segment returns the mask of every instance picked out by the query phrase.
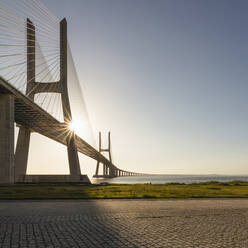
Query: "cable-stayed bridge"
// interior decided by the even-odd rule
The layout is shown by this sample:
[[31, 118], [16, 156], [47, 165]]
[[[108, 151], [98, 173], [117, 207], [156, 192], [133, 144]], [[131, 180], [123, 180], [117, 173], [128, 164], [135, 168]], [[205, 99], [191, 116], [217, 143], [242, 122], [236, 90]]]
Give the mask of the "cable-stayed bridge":
[[[0, 183], [65, 181], [70, 182], [89, 182], [88, 177], [81, 174], [78, 153], [79, 152], [97, 161], [95, 177], [137, 176], [142, 174], [123, 170], [113, 164], [111, 155], [110, 132], [108, 138], [108, 148], [102, 148], [101, 133], [99, 133], [99, 151], [93, 147], [80, 131], [80, 125], [86, 123], [87, 135], [92, 134], [92, 131], [75, 66], [67, 38], [67, 19], [59, 20], [38, 0], [1, 0], [0, 5]], [[54, 176], [26, 175], [30, 142], [30, 137], [32, 132], [38, 133], [67, 146], [68, 159], [70, 175]], [[14, 134], [15, 122], [19, 129], [17, 144], [14, 150]], [[109, 155], [108, 160], [102, 153], [106, 151]], [[100, 174], [100, 165], [102, 165], [102, 174]]]

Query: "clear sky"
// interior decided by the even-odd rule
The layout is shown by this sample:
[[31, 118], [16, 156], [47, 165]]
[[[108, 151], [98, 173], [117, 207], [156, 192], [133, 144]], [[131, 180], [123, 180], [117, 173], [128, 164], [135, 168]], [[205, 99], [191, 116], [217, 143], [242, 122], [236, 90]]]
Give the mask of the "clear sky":
[[[124, 169], [141, 172], [191, 174], [219, 173], [224, 174], [248, 174], [248, 54], [248, 4], [247, 0], [120, 0], [41, 0], [59, 18], [66, 17], [68, 21], [69, 39], [95, 135], [100, 130], [105, 132], [111, 129], [114, 163]], [[82, 170], [88, 173], [92, 165], [82, 164]], [[65, 166], [60, 156], [60, 166]]]

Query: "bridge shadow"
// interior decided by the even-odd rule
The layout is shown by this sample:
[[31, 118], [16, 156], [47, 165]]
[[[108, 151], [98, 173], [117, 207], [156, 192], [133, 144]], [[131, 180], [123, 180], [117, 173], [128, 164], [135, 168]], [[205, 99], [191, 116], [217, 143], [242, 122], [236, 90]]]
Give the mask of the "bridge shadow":
[[[105, 200], [16, 200], [14, 201], [2, 201], [0, 207], [0, 244], [3, 244], [1, 247], [15, 247], [18, 243], [20, 247], [28, 247], [32, 244], [36, 247], [87, 247], [91, 248], [102, 247], [114, 248], [121, 247], [140, 247], [143, 245], [137, 243], [137, 237], [131, 229], [130, 215], [125, 211], [120, 211], [121, 201]], [[86, 191], [83, 196], [87, 197]], [[10, 246], [5, 246], [4, 244], [10, 244]]]

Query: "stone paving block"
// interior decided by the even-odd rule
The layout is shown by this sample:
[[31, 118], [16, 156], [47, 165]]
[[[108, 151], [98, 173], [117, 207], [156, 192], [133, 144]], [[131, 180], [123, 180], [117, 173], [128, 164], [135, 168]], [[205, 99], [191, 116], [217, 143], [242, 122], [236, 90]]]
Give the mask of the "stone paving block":
[[84, 200], [44, 201], [0, 201], [0, 247], [25, 248], [38, 247], [43, 248], [54, 247], [119, 248], [123, 247], [128, 248], [191, 248], [219, 248], [248, 248], [248, 199], [239, 199], [235, 200], [227, 199], [218, 199], [204, 200], [199, 199], [195, 200], [110, 200], [88, 201]]

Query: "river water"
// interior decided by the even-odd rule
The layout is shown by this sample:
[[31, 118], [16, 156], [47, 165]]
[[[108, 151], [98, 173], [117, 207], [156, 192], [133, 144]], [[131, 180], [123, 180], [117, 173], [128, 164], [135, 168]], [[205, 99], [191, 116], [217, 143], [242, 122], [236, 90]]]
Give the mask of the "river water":
[[142, 176], [124, 177], [120, 177], [109, 179], [96, 179], [92, 178], [91, 181], [93, 183], [101, 183], [103, 182], [121, 184], [139, 184], [150, 183], [155, 184], [176, 183], [187, 183], [185, 184], [213, 181], [223, 182], [238, 181], [248, 181], [248, 175], [152, 175], [150, 176]]

